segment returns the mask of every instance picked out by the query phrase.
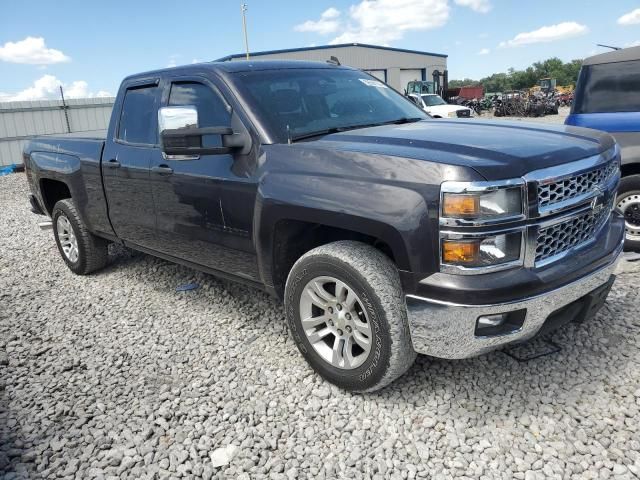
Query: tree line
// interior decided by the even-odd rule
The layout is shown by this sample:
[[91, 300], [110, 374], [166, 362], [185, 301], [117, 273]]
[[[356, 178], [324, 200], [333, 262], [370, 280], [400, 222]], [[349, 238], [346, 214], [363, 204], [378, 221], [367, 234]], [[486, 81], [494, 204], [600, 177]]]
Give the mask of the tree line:
[[449, 80], [449, 87], [452, 88], [466, 86], [483, 86], [485, 92], [502, 92], [510, 90], [516, 90], [527, 89], [539, 84], [539, 79], [548, 77], [557, 79], [557, 85], [562, 86], [575, 85], [582, 64], [582, 60], [578, 59], [565, 63], [560, 59], [555, 56], [546, 60], [534, 63], [524, 70], [516, 70], [512, 68], [508, 69], [507, 73], [496, 73], [478, 80], [466, 78], [461, 80]]

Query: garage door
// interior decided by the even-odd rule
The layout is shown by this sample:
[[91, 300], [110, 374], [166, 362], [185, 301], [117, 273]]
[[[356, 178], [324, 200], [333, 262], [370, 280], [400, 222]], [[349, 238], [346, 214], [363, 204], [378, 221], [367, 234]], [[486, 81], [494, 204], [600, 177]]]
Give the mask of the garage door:
[[411, 81], [416, 81], [414, 80], [421, 81], [422, 79], [422, 69], [400, 69], [400, 80], [401, 90], [403, 91], [407, 88], [407, 84]]
[[386, 70], [365, 70], [366, 72], [375, 77], [383, 82], [386, 82]]

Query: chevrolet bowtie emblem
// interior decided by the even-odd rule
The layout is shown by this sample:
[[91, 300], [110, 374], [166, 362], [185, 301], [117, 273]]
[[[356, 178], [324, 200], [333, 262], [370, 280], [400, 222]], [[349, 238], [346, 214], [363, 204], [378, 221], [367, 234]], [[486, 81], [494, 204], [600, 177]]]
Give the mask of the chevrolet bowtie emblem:
[[598, 195], [593, 198], [590, 205], [592, 210], [595, 215], [597, 215], [601, 212], [604, 207], [604, 201], [605, 199], [602, 190], [598, 188], [597, 190], [598, 194]]

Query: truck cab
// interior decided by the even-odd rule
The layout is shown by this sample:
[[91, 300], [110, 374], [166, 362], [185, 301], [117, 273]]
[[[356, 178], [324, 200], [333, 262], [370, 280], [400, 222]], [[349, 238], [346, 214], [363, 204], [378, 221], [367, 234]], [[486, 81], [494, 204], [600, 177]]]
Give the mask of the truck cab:
[[640, 251], [640, 47], [632, 47], [598, 55], [585, 59], [577, 83], [570, 115], [566, 119], [565, 124], [602, 130], [612, 134], [620, 146], [622, 158], [622, 179], [616, 203], [617, 207], [625, 217], [626, 233], [626, 249]]

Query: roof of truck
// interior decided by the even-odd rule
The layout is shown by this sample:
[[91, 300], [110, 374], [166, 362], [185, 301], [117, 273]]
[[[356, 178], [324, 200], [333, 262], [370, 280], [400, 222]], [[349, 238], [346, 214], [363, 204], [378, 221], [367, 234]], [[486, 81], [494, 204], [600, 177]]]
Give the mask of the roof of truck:
[[207, 69], [228, 73], [233, 73], [247, 71], [280, 70], [285, 69], [327, 69], [331, 68], [352, 69], [352, 67], [344, 66], [339, 66], [333, 63], [296, 60], [242, 60], [244, 61], [222, 62], [208, 62], [191, 64], [156, 70], [139, 73], [126, 77], [127, 80], [154, 76], [169, 72], [185, 72], [185, 73]]
[[582, 65], [595, 65], [609, 63], [622, 62], [634, 60], [640, 60], [640, 46], [636, 47], [633, 47], [617, 50], [593, 56], [585, 59]]

